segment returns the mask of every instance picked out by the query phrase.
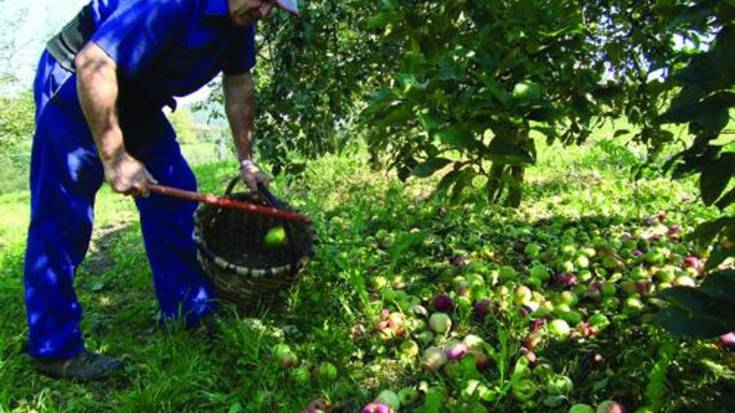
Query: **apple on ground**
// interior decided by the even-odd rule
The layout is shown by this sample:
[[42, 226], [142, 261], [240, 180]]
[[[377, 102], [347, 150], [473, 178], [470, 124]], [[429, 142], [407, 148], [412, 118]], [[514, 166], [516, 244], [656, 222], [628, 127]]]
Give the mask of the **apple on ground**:
[[390, 390], [386, 389], [386, 390], [381, 391], [374, 401], [378, 403], [381, 403], [388, 406], [395, 411], [400, 410], [401, 404], [399, 396], [394, 392]]
[[514, 396], [520, 401], [525, 401], [529, 400], [535, 396], [537, 389], [537, 385], [533, 380], [527, 379], [521, 379], [512, 386], [512, 392]]
[[589, 405], [585, 404], [574, 404], [574, 405], [570, 407], [568, 413], [595, 413], [595, 412], [594, 408]]
[[448, 333], [451, 329], [452, 325], [452, 321], [448, 315], [444, 313], [439, 312], [431, 315], [429, 322], [430, 327], [435, 333], [440, 334], [444, 334]]
[[607, 400], [602, 402], [597, 406], [596, 413], [626, 413], [624, 406], [614, 401]]
[[318, 371], [318, 375], [321, 380], [325, 382], [332, 382], [336, 380], [337, 376], [337, 369], [335, 365], [327, 361], [325, 361], [319, 364]]

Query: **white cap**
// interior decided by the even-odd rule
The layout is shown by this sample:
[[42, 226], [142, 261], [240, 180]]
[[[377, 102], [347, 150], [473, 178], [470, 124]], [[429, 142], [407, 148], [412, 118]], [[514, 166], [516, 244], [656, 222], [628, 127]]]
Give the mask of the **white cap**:
[[277, 5], [281, 8], [285, 10], [294, 15], [299, 15], [297, 0], [276, 0]]

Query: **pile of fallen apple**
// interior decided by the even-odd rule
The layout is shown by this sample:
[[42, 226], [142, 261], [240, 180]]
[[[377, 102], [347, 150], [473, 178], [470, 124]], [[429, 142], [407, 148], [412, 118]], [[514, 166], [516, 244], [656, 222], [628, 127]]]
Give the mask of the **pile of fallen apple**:
[[[420, 366], [425, 372], [413, 385], [400, 389], [383, 389], [362, 409], [362, 413], [385, 413], [411, 410], [430, 397], [459, 399], [467, 412], [483, 412], [506, 393], [512, 395], [520, 405], [535, 400], [544, 402], [537, 408], [556, 411], [567, 406], [569, 413], [624, 413], [627, 407], [616, 401], [572, 400], [569, 396], [575, 387], [570, 378], [537, 361], [535, 350], [545, 342], [573, 340], [592, 340], [610, 325], [612, 317], [623, 315], [644, 323], [656, 307], [654, 292], [673, 286], [697, 286], [701, 277], [704, 251], [697, 251], [692, 244], [682, 240], [679, 226], [667, 222], [665, 214], [648, 218], [644, 225], [627, 231], [597, 227], [593, 224], [582, 227], [558, 224], [553, 221], [534, 228], [518, 229], [508, 237], [514, 240], [504, 252], [502, 259], [493, 259], [480, 252], [450, 257], [447, 265], [453, 271], [446, 271], [439, 283], [417, 289], [407, 288], [403, 283], [377, 276], [372, 279], [373, 292], [381, 298], [384, 307], [373, 322], [372, 330], [377, 339], [394, 348], [395, 356], [409, 365]], [[508, 388], [502, 389], [485, 379], [484, 372], [497, 366], [498, 347], [484, 339], [481, 328], [486, 319], [509, 314], [525, 323], [527, 331], [514, 366], [505, 373]], [[282, 344], [276, 348], [276, 356], [297, 380], [308, 380], [310, 372], [302, 366], [297, 366], [297, 357]], [[321, 365], [311, 370], [321, 377], [334, 375], [333, 367]], [[723, 336], [721, 346], [732, 345], [733, 337]], [[647, 412], [646, 407], [636, 406], [639, 412]], [[319, 408], [310, 408], [307, 412], [319, 412]]]

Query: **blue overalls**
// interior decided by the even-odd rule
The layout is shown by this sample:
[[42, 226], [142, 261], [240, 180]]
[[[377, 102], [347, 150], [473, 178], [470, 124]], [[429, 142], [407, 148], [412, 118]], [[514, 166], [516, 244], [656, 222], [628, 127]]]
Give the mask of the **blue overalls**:
[[[184, 96], [203, 86], [220, 72], [232, 75], [248, 72], [255, 64], [254, 27], [236, 27], [229, 22], [227, 0], [94, 0], [86, 7], [94, 21], [94, 33], [91, 39], [117, 63], [120, 88], [119, 116], [127, 151], [144, 164], [160, 184], [196, 191], [195, 177], [182, 156], [172, 128], [161, 110], [175, 96]], [[104, 182], [103, 169], [93, 140], [80, 107], [76, 89], [76, 74], [64, 67], [46, 51], [41, 57], [34, 85], [37, 129], [33, 141], [30, 178], [31, 216], [26, 250], [24, 283], [29, 329], [29, 354], [34, 357], [67, 359], [85, 349], [80, 327], [82, 311], [73, 286], [74, 271], [86, 255], [92, 231], [95, 194]], [[195, 246], [192, 240], [194, 203], [152, 194], [147, 198], [136, 198], [145, 246], [152, 272], [156, 295], [164, 318], [183, 317], [189, 326], [214, 309], [212, 287], [197, 263]]]

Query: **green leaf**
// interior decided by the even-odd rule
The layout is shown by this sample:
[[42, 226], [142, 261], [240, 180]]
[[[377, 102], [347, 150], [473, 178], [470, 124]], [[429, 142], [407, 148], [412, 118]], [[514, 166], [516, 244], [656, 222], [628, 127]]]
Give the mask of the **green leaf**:
[[482, 376], [477, 369], [474, 357], [464, 357], [460, 362], [460, 366], [462, 373], [462, 377], [465, 379], [481, 379]]
[[694, 232], [687, 236], [688, 240], [694, 241], [701, 245], [706, 245], [711, 244], [714, 239], [722, 229], [729, 225], [735, 225], [735, 218], [729, 217], [721, 217], [715, 220], [704, 222], [697, 227]]
[[594, 98], [598, 100], [609, 101], [619, 96], [624, 92], [623, 88], [619, 85], [611, 82], [606, 85], [599, 87], [592, 91], [591, 93]]
[[437, 131], [435, 135], [439, 138], [441, 142], [454, 149], [466, 150], [470, 150], [476, 147], [476, 143], [471, 132], [459, 126], [451, 126]]
[[728, 108], [714, 107], [711, 105], [702, 105], [698, 117], [691, 122], [702, 129], [700, 130], [714, 134], [719, 134], [727, 125], [729, 121], [729, 112]]
[[424, 109], [418, 113], [418, 117], [421, 124], [424, 129], [430, 132], [435, 130], [439, 125], [439, 124], [434, 118], [428, 109]]
[[490, 143], [487, 148], [486, 155], [487, 159], [500, 164], [507, 165], [521, 166], [535, 163], [534, 158], [525, 150], [510, 142], [502, 136], [496, 136]]
[[703, 165], [700, 180], [700, 190], [702, 194], [702, 198], [705, 205], [712, 205], [720, 196], [727, 186], [735, 170], [735, 153], [724, 153], [716, 161]]
[[401, 15], [393, 11], [384, 11], [376, 14], [372, 16], [367, 19], [367, 27], [371, 29], [384, 27], [389, 24], [397, 22], [401, 20]]
[[699, 102], [704, 93], [699, 86], [686, 85], [681, 90], [677, 96], [673, 99], [669, 109], [659, 117], [659, 121], [663, 123], [686, 123], [696, 118], [700, 112]]
[[540, 107], [532, 108], [527, 117], [528, 120], [532, 120], [540, 122], [551, 122], [559, 116], [559, 112], [551, 106], [542, 106]]
[[444, 405], [444, 396], [442, 391], [438, 389], [431, 388], [427, 393], [424, 399], [424, 403], [413, 411], [416, 413], [441, 413]]
[[658, 312], [653, 321], [663, 326], [673, 334], [683, 336], [690, 336], [702, 338], [715, 337], [735, 329], [735, 314], [725, 310], [732, 307], [727, 302], [709, 296], [699, 289], [687, 287], [674, 287], [659, 292], [657, 297], [666, 301], [671, 305]]
[[456, 180], [459, 176], [459, 171], [453, 170], [443, 176], [438, 184], [436, 189], [436, 193], [440, 195], [446, 194], [450, 187], [455, 184]]
[[[735, 330], [735, 313], [724, 310], [729, 308], [728, 302], [711, 297], [700, 289], [688, 287], [674, 287], [663, 290], [657, 294], [658, 298], [667, 301], [670, 305], [667, 309], [674, 309], [682, 316], [680, 320], [667, 320], [667, 328], [676, 334], [689, 330], [685, 335], [713, 334], [711, 336], [720, 335]], [[695, 325], [687, 325], [689, 323]]]
[[450, 199], [450, 203], [454, 204], [458, 203], [462, 192], [466, 187], [471, 186], [472, 182], [476, 175], [476, 173], [473, 168], [469, 167], [461, 170], [452, 189], [452, 193]]
[[719, 245], [715, 245], [712, 250], [705, 264], [705, 270], [708, 271], [718, 267], [721, 264], [728, 258], [734, 255], [732, 250], [724, 249], [719, 246]]
[[700, 288], [703, 293], [710, 297], [728, 302], [730, 308], [735, 307], [735, 270], [727, 270], [708, 275], [705, 279]]
[[667, 307], [658, 312], [653, 319], [654, 323], [659, 324], [671, 333], [678, 336], [689, 336], [699, 338], [713, 338], [726, 333], [731, 330], [720, 320], [706, 318], [677, 307]]
[[513, 89], [512, 94], [513, 99], [523, 102], [535, 101], [541, 98], [541, 86], [534, 82], [527, 81], [523, 81], [516, 84]]
[[723, 210], [726, 208], [735, 201], [735, 188], [733, 188], [720, 198], [715, 204], [718, 209]]
[[409, 104], [403, 102], [392, 107], [386, 115], [381, 119], [377, 119], [373, 126], [385, 128], [403, 123], [412, 118], [413, 118], [414, 114], [412, 109]]
[[417, 177], [422, 178], [426, 178], [432, 175], [437, 171], [443, 168], [449, 164], [451, 160], [444, 158], [438, 157], [434, 157], [429, 159], [415, 167], [411, 172], [411, 174]]
[[620, 130], [616, 130], [613, 136], [615, 138], [625, 135], [630, 133], [630, 131], [626, 129], [618, 129]]

